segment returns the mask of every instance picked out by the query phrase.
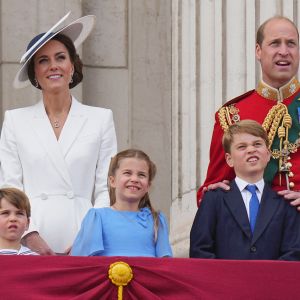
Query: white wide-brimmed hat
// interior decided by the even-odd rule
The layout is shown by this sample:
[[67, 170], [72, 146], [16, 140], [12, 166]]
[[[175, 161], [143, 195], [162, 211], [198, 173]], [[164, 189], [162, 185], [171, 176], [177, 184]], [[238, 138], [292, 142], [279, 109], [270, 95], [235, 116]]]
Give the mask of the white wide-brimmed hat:
[[68, 25], [58, 30], [56, 30], [60, 25], [70, 14], [69, 12], [61, 19], [49, 30], [45, 33], [40, 34], [34, 37], [28, 44], [27, 49], [25, 53], [22, 57], [20, 61], [21, 67], [16, 76], [14, 80], [13, 85], [17, 89], [25, 87], [30, 83], [28, 76], [28, 65], [30, 60], [37, 51], [50, 40], [56, 35], [60, 33], [69, 37], [73, 42], [76, 49], [88, 36], [94, 27], [95, 19], [95, 15], [88, 15], [80, 18], [74, 21]]

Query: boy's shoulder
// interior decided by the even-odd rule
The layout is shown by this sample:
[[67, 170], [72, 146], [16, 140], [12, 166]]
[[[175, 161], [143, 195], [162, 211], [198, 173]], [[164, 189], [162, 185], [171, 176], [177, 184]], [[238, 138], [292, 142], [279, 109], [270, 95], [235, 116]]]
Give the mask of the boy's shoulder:
[[18, 250], [12, 249], [0, 249], [0, 255], [16, 255], [18, 254]]
[[232, 193], [232, 190], [230, 186], [230, 190], [225, 190], [221, 188], [217, 188], [213, 190], [210, 190], [206, 192], [205, 193], [201, 202], [200, 208], [202, 206], [210, 205], [209, 206], [220, 204], [226, 197]]
[[235, 182], [235, 180], [231, 180], [229, 184], [230, 189], [228, 190], [224, 190], [226, 189], [220, 188], [220, 187], [213, 190], [211, 190], [207, 191], [204, 195], [204, 198], [207, 194], [207, 197], [217, 198], [226, 196], [227, 195], [235, 192], [240, 193], [240, 192]]
[[225, 195], [231, 192], [232, 192], [230, 188], [230, 190], [225, 190], [222, 188], [215, 188], [217, 189], [210, 190], [206, 192], [205, 193], [203, 199], [204, 201], [204, 197], [211, 197], [215, 198], [216, 197]]
[[19, 250], [13, 249], [0, 249], [0, 255], [39, 255], [39, 254], [26, 247], [22, 245], [21, 246]]
[[19, 251], [18, 250], [18, 255], [39, 255], [39, 254], [26, 247], [22, 245], [21, 246], [21, 247]]

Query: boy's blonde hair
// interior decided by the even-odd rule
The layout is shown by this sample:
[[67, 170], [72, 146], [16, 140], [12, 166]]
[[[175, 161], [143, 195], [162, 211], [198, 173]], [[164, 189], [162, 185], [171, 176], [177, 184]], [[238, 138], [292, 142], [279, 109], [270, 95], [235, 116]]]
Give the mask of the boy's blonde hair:
[[[114, 205], [116, 201], [116, 197], [115, 188], [111, 187], [109, 178], [115, 176], [116, 172], [120, 165], [120, 161], [127, 158], [136, 158], [145, 161], [148, 166], [149, 186], [156, 175], [156, 167], [154, 163], [153, 163], [148, 155], [142, 151], [137, 149], [128, 149], [123, 151], [122, 151], [115, 155], [111, 160], [108, 173], [108, 182], [110, 201], [110, 206]], [[154, 220], [154, 224], [155, 240], [157, 239], [158, 221], [158, 212], [153, 209], [148, 192], [142, 197], [139, 203], [138, 207], [141, 208], [148, 207], [151, 211]]]
[[0, 209], [1, 207], [1, 203], [2, 199], [4, 199], [17, 208], [25, 211], [28, 218], [30, 217], [31, 213], [30, 203], [28, 198], [26, 194], [22, 191], [16, 188], [8, 187], [6, 188], [1, 188], [0, 191]]
[[268, 149], [269, 147], [269, 140], [266, 132], [262, 126], [257, 122], [253, 120], [243, 120], [229, 126], [228, 130], [224, 133], [222, 141], [222, 143], [225, 153], [231, 153], [231, 146], [233, 142], [234, 135], [238, 134], [245, 133], [258, 137], [262, 138], [265, 142], [265, 143]]

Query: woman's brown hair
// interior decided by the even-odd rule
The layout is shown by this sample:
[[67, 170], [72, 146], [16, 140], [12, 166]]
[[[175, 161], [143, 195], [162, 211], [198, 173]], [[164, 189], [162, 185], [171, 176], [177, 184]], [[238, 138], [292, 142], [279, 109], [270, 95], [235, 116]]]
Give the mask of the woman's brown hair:
[[[76, 51], [74, 44], [70, 38], [65, 35], [61, 34], [57, 34], [50, 40], [55, 40], [60, 42], [67, 48], [70, 58], [71, 61], [74, 66], [74, 72], [72, 78], [72, 82], [69, 83], [69, 87], [70, 89], [74, 87], [81, 82], [83, 78], [82, 67], [82, 62], [79, 56]], [[36, 81], [34, 67], [34, 55], [30, 60], [29, 64], [28, 65], [28, 77], [33, 86], [38, 87], [36, 88], [41, 89], [40, 85], [36, 86]]]

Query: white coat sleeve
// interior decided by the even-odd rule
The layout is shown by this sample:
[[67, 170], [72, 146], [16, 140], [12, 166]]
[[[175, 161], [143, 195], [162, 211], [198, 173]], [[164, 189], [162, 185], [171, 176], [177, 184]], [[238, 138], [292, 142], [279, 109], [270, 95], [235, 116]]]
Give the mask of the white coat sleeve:
[[10, 111], [6, 111], [3, 124], [1, 133], [0, 146], [1, 175], [1, 186], [12, 186], [23, 190], [23, 175], [21, 162], [19, 156], [17, 142], [14, 129], [13, 119]]
[[[22, 166], [19, 155], [17, 138], [16, 138], [12, 113], [10, 111], [6, 111], [2, 128], [0, 142], [0, 180], [0, 187], [14, 187], [24, 191], [23, 180], [23, 175]], [[24, 233], [26, 234], [33, 231], [37, 231], [34, 220], [31, 217], [29, 230]]]

